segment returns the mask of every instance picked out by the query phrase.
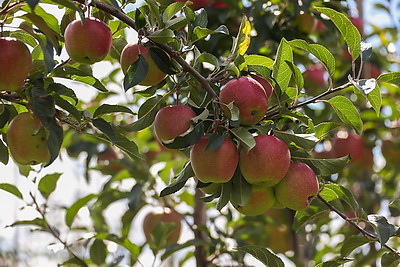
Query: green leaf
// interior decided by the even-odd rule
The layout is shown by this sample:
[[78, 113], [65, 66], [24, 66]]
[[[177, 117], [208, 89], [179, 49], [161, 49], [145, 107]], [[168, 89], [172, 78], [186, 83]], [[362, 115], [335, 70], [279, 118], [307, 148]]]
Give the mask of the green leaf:
[[61, 67], [63, 68], [57, 68], [53, 70], [53, 76], [57, 77], [66, 78], [76, 81], [84, 83], [94, 87], [95, 88], [102, 92], [106, 92], [108, 91], [106, 88], [99, 80], [92, 76], [92, 73], [83, 71], [83, 70], [77, 68], [69, 65], [65, 66]]
[[142, 159], [141, 158], [138, 147], [135, 142], [130, 140], [124, 135], [120, 133], [116, 132], [115, 133], [115, 145], [119, 148], [134, 160], [138, 159]]
[[150, 50], [150, 55], [160, 70], [165, 73], [171, 75], [176, 74], [178, 71], [175, 67], [173, 62], [167, 53], [162, 50], [162, 49], [156, 47], [152, 47], [148, 50]]
[[5, 183], [0, 183], [0, 189], [10, 193], [21, 199], [23, 199], [23, 195], [22, 194], [17, 187], [11, 184]]
[[338, 173], [343, 170], [343, 169], [347, 164], [349, 160], [349, 156], [347, 155], [345, 156], [340, 158], [328, 159], [316, 159], [312, 158], [302, 159], [300, 160], [311, 166], [313, 166], [318, 170], [320, 175], [325, 176], [329, 176], [333, 174]]
[[353, 259], [345, 258], [336, 258], [338, 259], [328, 261], [321, 263], [317, 264], [316, 267], [334, 267], [343, 266], [345, 263], [353, 261]]
[[298, 67], [292, 62], [286, 61], [286, 63], [290, 68], [293, 74], [296, 86], [297, 86], [298, 91], [302, 89], [304, 86], [304, 78], [302, 73]]
[[23, 220], [17, 221], [6, 227], [11, 227], [25, 225], [32, 225], [40, 227], [43, 231], [44, 230], [47, 228], [47, 225], [45, 221], [41, 218], [38, 217], [31, 220]]
[[293, 227], [295, 231], [299, 231], [304, 225], [313, 220], [322, 216], [329, 214], [329, 209], [322, 202], [318, 201], [313, 201], [306, 209], [297, 211], [295, 215], [294, 220]]
[[314, 7], [319, 11], [329, 17], [339, 30], [347, 44], [349, 48], [350, 53], [355, 60], [358, 57], [360, 53], [361, 36], [359, 32], [355, 26], [351, 22], [347, 16], [341, 13], [329, 8], [319, 7]]
[[196, 59], [196, 63], [199, 62], [206, 62], [211, 64], [216, 67], [220, 66], [219, 65], [219, 63], [218, 58], [213, 55], [209, 53], [201, 53]]
[[398, 267], [400, 264], [400, 260], [399, 256], [392, 254], [394, 253], [388, 252], [384, 254], [383, 255], [381, 259], [381, 266], [388, 267]]
[[107, 248], [103, 240], [97, 239], [96, 238], [90, 248], [90, 257], [93, 262], [97, 265], [101, 265], [104, 263], [107, 256]]
[[342, 121], [355, 129], [358, 134], [362, 134], [361, 133], [363, 129], [363, 123], [361, 119], [358, 111], [352, 102], [347, 98], [343, 96], [336, 96], [326, 101], [333, 107], [333, 108], [338, 116]]
[[191, 239], [193, 240], [189, 240], [182, 244], [172, 244], [166, 247], [165, 252], [162, 254], [161, 259], [163, 261], [168, 258], [168, 257], [185, 248], [193, 246], [205, 246], [205, 247], [209, 245], [207, 241], [199, 239]]
[[243, 69], [244, 66], [261, 66], [266, 67], [271, 70], [273, 69], [273, 66], [274, 62], [271, 58], [259, 55], [249, 55], [244, 57], [244, 62], [240, 65], [240, 69]]
[[164, 10], [163, 15], [163, 21], [166, 22], [172, 18], [175, 14], [182, 10], [182, 9], [185, 4], [184, 2], [175, 2], [171, 4]]
[[320, 140], [313, 134], [295, 134], [284, 132], [278, 131], [274, 131], [274, 135], [289, 145], [294, 143], [297, 147], [302, 148], [309, 151], [313, 149], [318, 142]]
[[129, 210], [133, 212], [137, 212], [142, 205], [143, 203], [143, 198], [142, 200], [143, 194], [143, 184], [139, 182], [133, 186], [129, 194], [128, 199], [129, 202], [128, 203]]
[[389, 73], [383, 74], [378, 77], [377, 80], [379, 82], [387, 83], [395, 85], [399, 87], [400, 87], [400, 72], [391, 72]]
[[104, 233], [100, 233], [93, 237], [98, 239], [111, 241], [123, 247], [128, 250], [131, 254], [132, 255], [130, 255], [133, 260], [137, 260], [141, 250], [139, 246], [133, 243], [127, 238], [122, 238], [112, 234]]
[[56, 105], [68, 112], [77, 120], [80, 121], [82, 117], [82, 112], [78, 111], [75, 106], [74, 106], [68, 101], [56, 94], [53, 94], [52, 96], [54, 100]]
[[137, 60], [129, 67], [125, 75], [123, 83], [124, 90], [126, 91], [132, 87], [136, 85], [137, 85], [144, 80], [147, 74], [148, 70], [148, 65], [146, 61], [142, 55], [139, 55]]
[[388, 241], [390, 237], [395, 235], [398, 228], [392, 224], [389, 223], [387, 219], [383, 216], [375, 214], [371, 214], [369, 215], [368, 216], [368, 220], [372, 225], [377, 233], [378, 234], [379, 242], [383, 245]]
[[104, 104], [100, 106], [99, 106], [94, 113], [93, 117], [96, 118], [101, 116], [105, 114], [107, 114], [119, 112], [134, 114], [135, 114], [132, 110], [125, 106], [118, 105], [114, 105]]
[[101, 118], [96, 118], [92, 120], [93, 125], [108, 137], [112, 144], [116, 143], [115, 142], [116, 137], [115, 136], [115, 131], [113, 127], [108, 122]]
[[349, 256], [351, 252], [355, 249], [368, 243], [372, 241], [371, 240], [363, 236], [351, 236], [344, 241], [340, 251], [341, 255], [345, 257]]
[[193, 130], [183, 136], [179, 136], [174, 139], [172, 143], [163, 143], [164, 146], [171, 149], [181, 149], [186, 148], [195, 144], [200, 138], [200, 137], [204, 135], [204, 123], [200, 121], [193, 129]]
[[367, 93], [367, 97], [371, 105], [375, 111], [378, 117], [380, 114], [380, 110], [382, 103], [382, 99], [380, 87], [377, 83], [376, 86], [374, 90], [372, 90], [368, 95]]
[[74, 2], [69, 0], [52, 0], [52, 2], [53, 2], [68, 8], [69, 9], [77, 11], [81, 19], [84, 19], [85, 17], [85, 15], [83, 9], [78, 5]]
[[327, 68], [331, 76], [334, 74], [335, 70], [335, 59], [328, 49], [321, 45], [317, 44], [310, 44], [308, 43], [304, 40], [297, 39], [288, 42], [291, 46], [299, 48], [304, 50], [312, 54], [320, 60]]
[[244, 179], [241, 173], [239, 168], [237, 168], [233, 177], [231, 181], [232, 181], [231, 196], [231, 202], [232, 202], [236, 205], [241, 206], [245, 205], [249, 200], [251, 196], [251, 192], [252, 188], [250, 184]]
[[239, 127], [231, 129], [231, 131], [235, 136], [241, 143], [241, 144], [245, 146], [248, 151], [252, 149], [256, 144], [254, 137], [246, 128], [242, 127]]
[[341, 185], [335, 184], [326, 184], [325, 187], [330, 189], [336, 193], [340, 198], [340, 199], [344, 201], [354, 210], [358, 210], [359, 208], [359, 206], [354, 197], [354, 196], [350, 190]]
[[7, 147], [0, 138], [0, 162], [6, 165], [8, 164], [9, 158], [9, 153]]
[[157, 43], [164, 44], [168, 43], [174, 40], [175, 36], [174, 32], [170, 29], [164, 29], [166, 28], [155, 31], [148, 36], [151, 40]]
[[[75, 101], [74, 102], [75, 106], [77, 104], [79, 100], [76, 95], [74, 91], [70, 88], [62, 84], [58, 83], [50, 82], [52, 83], [48, 85], [47, 90], [52, 91], [56, 94], [60, 96], [65, 96], [70, 98]], [[54, 97], [54, 94], [53, 95]]]
[[191, 165], [190, 159], [185, 165], [182, 171], [179, 173], [174, 181], [161, 191], [160, 196], [161, 197], [163, 197], [174, 193], [180, 190], [186, 184], [187, 180], [195, 175]]
[[207, 135], [208, 137], [208, 142], [205, 148], [205, 151], [209, 151], [218, 150], [224, 142], [225, 141], [225, 137], [222, 135], [214, 133], [211, 133]]
[[292, 49], [288, 42], [283, 37], [279, 45], [275, 61], [274, 60], [273, 71], [273, 76], [283, 92], [285, 92], [290, 82], [290, 80], [292, 76], [292, 71], [289, 65], [286, 63], [287, 61], [293, 63], [293, 54]]
[[276, 255], [266, 248], [252, 245], [248, 245], [246, 246], [238, 247], [237, 249], [238, 251], [242, 251], [248, 253], [260, 261], [266, 266], [273, 267], [284, 267], [284, 264], [282, 260]]
[[49, 199], [48, 198], [52, 192], [56, 189], [57, 182], [61, 175], [61, 173], [52, 173], [54, 174], [50, 174], [46, 175], [40, 179], [40, 181], [38, 185], [38, 188], [41, 193], [45, 199]]
[[335, 129], [341, 126], [341, 124], [333, 122], [322, 122], [315, 126], [315, 133], [318, 138], [320, 138], [328, 134], [330, 131]]
[[89, 202], [89, 201], [98, 196], [97, 194], [90, 194], [78, 200], [68, 208], [67, 208], [65, 216], [65, 222], [68, 227], [71, 227], [72, 223], [80, 209]]
[[216, 206], [217, 210], [220, 211], [221, 211], [223, 207], [225, 207], [228, 203], [230, 199], [232, 188], [232, 184], [233, 183], [230, 182], [222, 184], [221, 194]]

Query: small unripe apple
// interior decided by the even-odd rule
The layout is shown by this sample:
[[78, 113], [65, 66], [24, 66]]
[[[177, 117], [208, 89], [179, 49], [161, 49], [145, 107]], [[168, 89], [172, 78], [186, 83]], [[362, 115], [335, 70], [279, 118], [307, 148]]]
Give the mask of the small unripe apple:
[[86, 18], [83, 24], [81, 20], [74, 20], [67, 26], [64, 34], [65, 40], [65, 45], [68, 55], [76, 62], [87, 64], [91, 64], [103, 60], [107, 55], [111, 47], [112, 41], [112, 34], [110, 29], [107, 24], [97, 19], [90, 18]]
[[19, 90], [23, 87], [25, 79], [26, 79], [31, 68], [32, 62], [32, 58], [30, 53], [28, 49], [24, 43], [14, 38], [0, 37], [0, 91], [5, 91], [14, 92]]
[[257, 81], [262, 85], [264, 90], [265, 90], [267, 97], [268, 100], [272, 95], [273, 93], [273, 88], [270, 82], [265, 78], [261, 76], [257, 75], [251, 75], [251, 77]]
[[313, 95], [319, 92], [326, 90], [327, 82], [325, 78], [325, 74], [326, 72], [324, 67], [320, 64], [314, 64], [316, 65], [309, 66], [306, 70], [303, 75], [304, 77], [304, 87], [307, 93], [311, 95]]
[[159, 83], [166, 78], [166, 74], [161, 71], [151, 56], [149, 49], [144, 46], [140, 44], [127, 44], [122, 51], [120, 61], [121, 67], [124, 73], [126, 73], [129, 67], [139, 59], [139, 55], [143, 56], [145, 60], [148, 65], [148, 71], [144, 79], [138, 84], [146, 86], [151, 86], [155, 85]]
[[261, 84], [254, 79], [250, 77], [241, 76], [243, 77], [233, 79], [228, 82], [223, 88], [220, 94], [220, 101], [225, 104], [233, 103], [239, 110], [240, 114], [239, 115], [240, 123], [243, 125], [250, 125], [255, 124], [261, 120], [265, 115], [267, 111], [268, 107], [268, 100], [266, 92]]
[[[195, 10], [202, 8], [207, 7], [211, 4], [209, 4], [209, 0], [190, 0], [193, 4], [189, 5], [190, 8], [194, 10]], [[178, 0], [175, 2], [187, 2], [188, 0]]]
[[47, 162], [50, 158], [50, 154], [47, 145], [47, 139], [48, 135], [46, 130], [38, 119], [30, 112], [25, 112], [19, 114], [11, 120], [7, 130], [7, 141], [10, 152], [11, 155], [16, 162], [21, 165], [34, 165]]
[[162, 222], [167, 223], [171, 223], [175, 224], [175, 228], [166, 236], [165, 243], [164, 245], [166, 246], [177, 243], [180, 237], [181, 231], [181, 218], [179, 214], [175, 211], [168, 208], [164, 208], [163, 211], [158, 212], [152, 212], [146, 215], [143, 222], [143, 231], [145, 235], [147, 243], [150, 243], [152, 239], [151, 234], [156, 225]]
[[261, 185], [251, 185], [251, 193], [249, 201], [244, 205], [240, 206], [234, 204], [234, 207], [241, 213], [248, 216], [255, 216], [260, 215], [264, 213], [274, 206], [275, 198], [274, 192], [272, 187]]
[[252, 184], [262, 184], [268, 186], [272, 186], [276, 184], [284, 177], [288, 170], [290, 165], [290, 152], [285, 142], [275, 136], [269, 135], [260, 135], [255, 137], [256, 145], [248, 152], [245, 147], [241, 149], [240, 154], [239, 164], [241, 172], [246, 181]]
[[215, 150], [205, 150], [209, 140], [209, 136], [202, 136], [199, 140], [192, 148], [190, 152], [191, 165], [197, 179], [204, 183], [224, 183], [230, 180], [233, 176], [238, 164], [239, 157], [237, 148], [235, 144], [231, 139], [225, 138], [221, 146]]
[[313, 170], [306, 164], [301, 162], [292, 162], [288, 171], [286, 175], [275, 187], [275, 195], [278, 201], [283, 205], [288, 208], [295, 210], [301, 210], [306, 208], [310, 204], [312, 199], [319, 191], [319, 185], [317, 177]]
[[196, 116], [195, 112], [188, 106], [184, 105], [176, 105], [174, 106], [168, 106], [161, 109], [157, 112], [154, 123], [154, 130], [156, 135], [160, 141], [165, 142], [172, 140], [179, 136], [184, 134], [190, 129], [191, 125], [191, 119]]

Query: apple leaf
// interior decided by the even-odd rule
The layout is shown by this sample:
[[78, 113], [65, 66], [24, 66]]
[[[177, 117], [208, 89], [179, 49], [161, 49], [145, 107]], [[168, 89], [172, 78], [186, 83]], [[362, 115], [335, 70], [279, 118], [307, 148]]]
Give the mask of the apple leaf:
[[336, 193], [340, 198], [340, 200], [342, 200], [346, 202], [353, 210], [359, 210], [359, 205], [355, 199], [354, 196], [351, 191], [341, 185], [335, 184], [326, 184], [325, 187], [328, 188]]
[[388, 73], [380, 75], [377, 79], [378, 82], [380, 82], [392, 84], [397, 86], [400, 87], [400, 72], [390, 72], [392, 73]]
[[231, 181], [232, 181], [232, 183], [231, 202], [232, 202], [236, 205], [242, 206], [246, 204], [249, 200], [251, 196], [251, 186], [243, 177], [241, 173], [239, 168], [237, 168], [233, 177]]
[[165, 252], [162, 254], [161, 259], [163, 261], [178, 251], [179, 251], [185, 248], [193, 246], [203, 246], [207, 247], [209, 245], [207, 241], [206, 240], [196, 239], [191, 239], [182, 244], [172, 244], [166, 247]]
[[220, 66], [219, 65], [219, 61], [218, 58], [213, 55], [209, 53], [201, 53], [196, 59], [196, 60], [195, 64], [199, 62], [204, 62], [209, 63], [216, 67]]
[[319, 140], [320, 139], [316, 138], [315, 134], [295, 134], [284, 132], [278, 131], [274, 131], [274, 135], [278, 138], [284, 141], [288, 145], [292, 144], [300, 148], [302, 148], [309, 151], [313, 149]]
[[352, 236], [351, 236], [344, 241], [340, 251], [341, 256], [348, 257], [350, 254], [353, 250], [370, 242], [372, 242], [371, 240], [363, 236], [360, 236], [354, 235]]
[[193, 129], [193, 130], [183, 136], [179, 136], [174, 139], [172, 143], [163, 143], [164, 146], [171, 149], [181, 149], [186, 148], [195, 144], [200, 138], [204, 133], [204, 126], [203, 122], [199, 122]]
[[244, 62], [239, 66], [240, 70], [241, 70], [246, 66], [262, 66], [272, 70], [273, 68], [274, 61], [270, 58], [265, 56], [257, 55], [249, 55], [244, 57]]
[[381, 266], [390, 267], [396, 267], [400, 265], [400, 258], [396, 255], [390, 252], [386, 252], [388, 253], [384, 253], [381, 259]]
[[245, 245], [247, 246], [238, 247], [237, 250], [245, 252], [251, 255], [267, 266], [272, 267], [283, 267], [285, 266], [282, 260], [268, 249], [263, 247], [252, 245]]
[[391, 237], [395, 235], [398, 229], [399, 228], [388, 222], [388, 220], [383, 216], [375, 214], [371, 214], [367, 216], [369, 223], [373, 226], [378, 235], [379, 241], [383, 246], [389, 239]]
[[11, 224], [5, 227], [12, 227], [24, 225], [30, 225], [37, 226], [41, 229], [43, 230], [47, 228], [47, 223], [41, 218], [37, 217], [31, 220], [23, 220], [17, 221]]
[[115, 133], [115, 142], [114, 144], [128, 155], [133, 159], [142, 159], [140, 154], [139, 151], [138, 147], [135, 142], [130, 140], [124, 135], [120, 133], [116, 132]]
[[6, 165], [8, 164], [9, 158], [9, 153], [7, 147], [0, 138], [0, 162]]
[[163, 21], [166, 22], [172, 18], [176, 13], [180, 12], [185, 4], [185, 2], [175, 2], [171, 4], [164, 10], [163, 15]]
[[148, 65], [146, 61], [142, 55], [139, 55], [137, 60], [129, 67], [125, 75], [123, 83], [124, 90], [126, 91], [132, 87], [139, 84], [140, 82], [144, 80], [148, 72]]
[[236, 39], [237, 43], [237, 53], [240, 55], [244, 55], [246, 52], [250, 44], [250, 38], [251, 26], [250, 22], [246, 16], [243, 16], [242, 19], [238, 34]]
[[119, 105], [114, 105], [104, 104], [100, 106], [99, 106], [94, 113], [93, 117], [96, 118], [102, 116], [102, 115], [111, 113], [120, 112], [126, 113], [135, 114], [132, 110], [125, 106]]
[[48, 198], [50, 195], [56, 188], [57, 183], [61, 175], [61, 173], [54, 173], [52, 174], [48, 174], [41, 178], [39, 184], [38, 183], [38, 188], [40, 192], [45, 199], [49, 199]]
[[340, 172], [347, 164], [349, 160], [349, 156], [345, 156], [340, 158], [328, 159], [316, 159], [312, 158], [302, 159], [300, 160], [304, 162], [318, 170], [319, 174], [323, 176], [329, 176], [336, 173]]
[[67, 208], [65, 216], [65, 222], [68, 227], [71, 227], [74, 219], [81, 208], [84, 206], [91, 200], [97, 196], [97, 194], [90, 194], [86, 196], [82, 198], [81, 198], [74, 203], [69, 207]]
[[159, 48], [155, 47], [150, 47], [150, 55], [160, 70], [165, 73], [168, 74], [172, 75], [178, 73], [178, 71], [175, 67], [173, 62], [169, 56], [164, 51]]
[[111, 142], [113, 144], [115, 143], [115, 139], [116, 139], [115, 135], [115, 131], [112, 125], [103, 119], [101, 118], [96, 118], [92, 120], [93, 125], [103, 133], [104, 133]]
[[294, 76], [294, 79], [297, 86], [298, 91], [300, 91], [304, 86], [304, 78], [301, 71], [300, 70], [293, 62], [286, 61], [286, 62], [290, 68]]
[[342, 266], [346, 263], [353, 261], [355, 259], [345, 258], [337, 258], [337, 259], [324, 262], [317, 264], [316, 267], [337, 267]]
[[105, 233], [100, 233], [96, 235], [95, 234], [94, 238], [111, 241], [123, 247], [128, 250], [131, 254], [130, 255], [132, 261], [136, 261], [139, 255], [141, 250], [139, 246], [133, 243], [127, 238], [122, 238], [117, 236], [113, 234]]
[[242, 127], [238, 127], [236, 128], [232, 128], [231, 131], [240, 142], [241, 144], [245, 146], [248, 151], [252, 149], [256, 144], [254, 137], [246, 128]]
[[322, 122], [315, 126], [315, 133], [318, 139], [324, 136], [332, 130], [337, 128], [341, 126], [341, 124], [333, 122]]
[[367, 97], [371, 105], [375, 111], [378, 117], [380, 115], [380, 111], [382, 103], [382, 99], [381, 92], [379, 84], [376, 84], [376, 86], [374, 90], [372, 90], [368, 95], [367, 93]]
[[211, 133], [207, 135], [208, 137], [208, 142], [205, 148], [205, 151], [209, 151], [218, 150], [221, 146], [224, 143], [225, 139], [223, 135], [220, 135], [215, 133]]
[[294, 220], [293, 226], [296, 232], [303, 228], [304, 225], [309, 222], [319, 217], [324, 216], [329, 213], [329, 211], [327, 207], [322, 202], [318, 201], [313, 201], [306, 209], [297, 211], [295, 215]]
[[[77, 105], [79, 100], [74, 91], [70, 88], [62, 84], [58, 83], [53, 83], [53, 82], [48, 85], [47, 90], [54, 92], [57, 95], [61, 96], [65, 96], [72, 99], [74, 101], [74, 105]], [[55, 95], [53, 94], [52, 94], [53, 96]]]
[[151, 40], [157, 43], [164, 44], [168, 43], [174, 40], [175, 36], [174, 32], [170, 29], [164, 29], [166, 28], [155, 31], [148, 36]]
[[19, 189], [15, 186], [11, 184], [5, 183], [0, 183], [0, 189], [12, 194], [21, 199], [23, 199], [23, 196]]
[[52, 0], [52, 2], [56, 3], [65, 7], [66, 7], [71, 10], [77, 11], [82, 21], [85, 17], [85, 15], [83, 10], [79, 5], [74, 2], [70, 0]]
[[104, 263], [107, 256], [107, 248], [103, 240], [97, 239], [95, 239], [90, 248], [89, 254], [90, 252], [90, 258], [93, 262], [93, 263], [97, 265], [101, 265]]
[[73, 105], [71, 103], [60, 96], [56, 94], [53, 94], [52, 96], [54, 100], [56, 105], [61, 108], [70, 113], [76, 120], [80, 121], [82, 117], [82, 112], [80, 111]]
[[280, 89], [281, 87], [282, 92], [285, 92], [290, 82], [290, 80], [292, 76], [292, 71], [290, 67], [287, 63], [287, 61], [293, 63], [293, 54], [291, 46], [289, 44], [285, 38], [282, 38], [282, 39], [279, 45], [276, 57], [274, 62], [273, 69], [273, 76], [279, 85]]
[[194, 28], [193, 33], [196, 38], [196, 42], [197, 41], [204, 38], [212, 34], [222, 33], [223, 34], [228, 34], [229, 32], [225, 25], [224, 27], [224, 25], [221, 26], [215, 30], [213, 30], [206, 28], [200, 27], [198, 26]]
[[357, 29], [352, 23], [347, 16], [339, 12], [329, 8], [321, 7], [314, 7], [319, 11], [329, 17], [339, 30], [347, 44], [349, 48], [349, 51], [353, 59], [356, 59], [360, 54], [361, 35]]
[[291, 46], [299, 48], [304, 50], [312, 54], [320, 60], [327, 68], [331, 76], [332, 75], [333, 75], [335, 71], [335, 59], [328, 49], [321, 45], [317, 44], [310, 44], [308, 43], [304, 40], [297, 39], [288, 42]]
[[174, 181], [161, 191], [160, 196], [161, 197], [163, 197], [174, 193], [181, 189], [186, 183], [188, 179], [195, 176], [194, 172], [192, 168], [190, 160], [188, 161], [187, 161], [182, 171], [179, 173]]
[[226, 183], [223, 183], [222, 186], [221, 194], [216, 206], [217, 210], [220, 211], [221, 211], [223, 207], [225, 207], [228, 203], [230, 199], [232, 188], [232, 183], [230, 182]]
[[333, 107], [333, 108], [340, 119], [345, 123], [351, 126], [355, 129], [358, 134], [362, 134], [361, 133], [363, 129], [363, 123], [360, 117], [360, 115], [358, 111], [352, 102], [347, 98], [343, 96], [336, 96], [326, 101]]
[[128, 198], [128, 207], [130, 211], [136, 213], [143, 204], [143, 192], [144, 194], [143, 188], [143, 184], [140, 182], [138, 182], [138, 183], [134, 185], [129, 193]]
[[150, 234], [151, 236], [150, 247], [153, 251], [156, 256], [157, 252], [167, 246], [167, 243], [166, 243], [168, 235], [174, 231], [177, 226], [175, 223], [171, 222], [164, 222], [160, 221], [155, 225]]

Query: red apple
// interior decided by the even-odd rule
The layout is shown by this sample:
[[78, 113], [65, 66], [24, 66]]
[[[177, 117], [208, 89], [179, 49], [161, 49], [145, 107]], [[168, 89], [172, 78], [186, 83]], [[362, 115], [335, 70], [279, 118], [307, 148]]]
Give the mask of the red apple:
[[[211, 4], [209, 4], [209, 0], [190, 0], [193, 4], [189, 5], [190, 8], [194, 10], [195, 10], [202, 8], [207, 7]], [[175, 2], [187, 2], [188, 0], [178, 0]]]
[[192, 148], [190, 152], [191, 165], [197, 179], [204, 183], [224, 183], [230, 180], [233, 176], [238, 164], [239, 157], [237, 148], [235, 144], [231, 139], [225, 138], [223, 143], [217, 150], [205, 150], [209, 140], [209, 136], [202, 136], [199, 140]]
[[380, 69], [374, 64], [370, 62], [365, 62], [363, 66], [364, 74], [366, 78], [373, 78], [377, 79], [382, 73]]
[[261, 120], [265, 115], [267, 111], [268, 105], [268, 100], [266, 92], [261, 84], [254, 79], [250, 77], [246, 77], [242, 77], [233, 79], [228, 82], [223, 88], [220, 94], [220, 101], [225, 104], [233, 102], [235, 106], [239, 109], [240, 114], [239, 115], [241, 125], [250, 125], [255, 124]]
[[305, 89], [308, 94], [313, 95], [319, 92], [326, 90], [327, 83], [325, 77], [324, 77], [326, 72], [324, 67], [320, 64], [314, 64], [316, 65], [309, 66], [306, 70], [303, 75], [304, 77], [304, 85]]
[[311, 203], [312, 197], [319, 193], [319, 183], [316, 175], [312, 169], [306, 164], [301, 162], [292, 162], [288, 171], [286, 175], [282, 181], [275, 186], [275, 194], [278, 201], [283, 205], [288, 208], [295, 210], [301, 210], [306, 208]]
[[83, 24], [81, 20], [76, 20], [68, 24], [64, 34], [65, 40], [65, 45], [67, 52], [72, 59], [80, 63], [91, 64], [103, 60], [107, 55], [111, 47], [112, 41], [112, 34], [110, 29], [107, 24], [97, 19], [90, 18], [86, 18]]
[[230, 6], [226, 3], [222, 1], [216, 1], [212, 3], [211, 6], [213, 8], [224, 9], [228, 9], [229, 7]]
[[124, 73], [126, 73], [128, 69], [132, 64], [138, 60], [139, 55], [142, 55], [148, 65], [148, 71], [143, 81], [138, 84], [146, 86], [152, 86], [157, 84], [166, 78], [166, 74], [162, 72], [152, 58], [149, 49], [141, 44], [127, 44], [124, 48], [121, 54], [120, 64]]
[[14, 92], [19, 90], [23, 87], [25, 79], [26, 79], [31, 68], [32, 62], [32, 58], [30, 53], [28, 49], [24, 43], [14, 38], [0, 37], [0, 91], [5, 91]]
[[245, 147], [241, 149], [240, 154], [239, 164], [241, 172], [246, 181], [252, 184], [262, 184], [268, 186], [272, 186], [278, 183], [286, 174], [290, 165], [290, 152], [285, 142], [278, 138], [271, 135], [260, 135], [255, 137], [256, 145], [248, 152]]
[[316, 29], [317, 25], [317, 19], [308, 12], [305, 12], [297, 16], [297, 21], [299, 30], [304, 33], [309, 34], [313, 33]]
[[363, 23], [364, 25], [363, 21], [361, 17], [351, 17], [349, 18], [353, 25], [357, 28], [361, 35], [362, 34], [363, 34], [364, 27]]
[[248, 216], [255, 216], [260, 215], [264, 213], [274, 206], [275, 198], [274, 192], [272, 187], [261, 185], [252, 185], [251, 189], [251, 193], [249, 201], [244, 205], [240, 206], [238, 204], [233, 206], [241, 213]]
[[251, 77], [257, 81], [262, 85], [264, 90], [265, 90], [267, 97], [268, 100], [272, 95], [273, 93], [273, 88], [270, 82], [265, 78], [261, 76], [257, 75], [251, 75]]
[[160, 141], [165, 142], [172, 140], [179, 136], [184, 134], [190, 129], [191, 125], [191, 119], [196, 116], [195, 112], [188, 106], [184, 105], [176, 105], [174, 106], [168, 106], [161, 109], [157, 112], [154, 123], [154, 130], [156, 135]]

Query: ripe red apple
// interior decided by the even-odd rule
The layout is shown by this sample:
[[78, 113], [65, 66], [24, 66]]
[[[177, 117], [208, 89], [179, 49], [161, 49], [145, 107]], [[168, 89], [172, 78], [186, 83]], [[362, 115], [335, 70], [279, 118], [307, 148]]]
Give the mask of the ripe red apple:
[[366, 78], [375, 78], [375, 79], [379, 77], [382, 73], [380, 69], [374, 64], [370, 62], [365, 62], [363, 66], [364, 74]]
[[275, 186], [275, 194], [278, 202], [286, 207], [295, 210], [301, 210], [306, 208], [310, 204], [312, 197], [316, 195], [319, 191], [319, 185], [317, 177], [313, 170], [306, 164], [301, 162], [292, 162], [288, 171], [286, 175], [282, 180], [282, 181]]
[[361, 35], [362, 34], [363, 34], [364, 27], [363, 23], [364, 25], [363, 21], [361, 17], [351, 17], [349, 18], [353, 25], [357, 28]]
[[216, 1], [212, 3], [211, 6], [213, 8], [224, 9], [228, 9], [229, 7], [230, 6], [226, 3], [222, 1]]
[[260, 135], [255, 137], [256, 144], [249, 152], [244, 148], [241, 149], [240, 154], [239, 164], [241, 172], [246, 181], [252, 184], [262, 184], [268, 186], [272, 186], [276, 184], [284, 177], [288, 170], [290, 163], [290, 152], [285, 142], [278, 138], [271, 135]]
[[309, 66], [306, 70], [303, 75], [304, 77], [304, 86], [307, 93], [311, 95], [315, 95], [317, 93], [326, 90], [327, 83], [325, 77], [324, 77], [326, 72], [324, 67], [320, 64], [314, 64], [316, 65]]
[[206, 150], [209, 138], [208, 136], [202, 136], [199, 140], [192, 148], [190, 152], [191, 165], [197, 179], [204, 183], [224, 183], [230, 180], [233, 176], [238, 164], [239, 154], [236, 145], [231, 139], [225, 138], [223, 144], [216, 150]]
[[168, 208], [164, 208], [162, 212], [152, 212], [146, 215], [143, 222], [143, 231], [145, 235], [147, 243], [150, 243], [152, 239], [151, 234], [156, 225], [162, 222], [167, 223], [171, 223], [175, 224], [175, 228], [166, 236], [165, 242], [162, 247], [165, 247], [171, 244], [177, 243], [180, 237], [181, 231], [181, 218], [179, 214], [175, 211]]
[[251, 75], [251, 77], [257, 81], [262, 85], [264, 90], [265, 90], [267, 97], [268, 100], [272, 95], [273, 93], [273, 88], [269, 81], [265, 78], [261, 76], [257, 75]]
[[139, 55], [142, 55], [148, 65], [148, 71], [143, 81], [138, 84], [146, 86], [152, 86], [157, 84], [166, 78], [166, 74], [161, 71], [152, 58], [149, 49], [144, 46], [140, 44], [127, 44], [124, 48], [121, 54], [120, 64], [124, 73], [126, 73], [128, 69], [132, 64], [138, 60]]
[[11, 155], [16, 162], [21, 165], [34, 165], [47, 162], [50, 158], [50, 154], [47, 145], [47, 139], [48, 135], [47, 132], [39, 120], [31, 112], [25, 112], [19, 114], [12, 119], [7, 130], [7, 141], [10, 152]]
[[174, 106], [168, 106], [161, 109], [157, 112], [154, 123], [154, 130], [156, 135], [160, 141], [165, 142], [172, 140], [179, 136], [184, 134], [190, 129], [191, 125], [191, 119], [196, 116], [195, 112], [188, 106], [184, 105], [176, 105]]
[[[208, 7], [210, 5], [209, 0], [190, 0], [193, 4], [189, 5], [190, 8], [194, 10], [200, 9], [200, 8], [204, 7]], [[187, 2], [188, 0], [178, 0], [175, 2]]]
[[32, 58], [30, 53], [28, 49], [24, 43], [14, 38], [0, 37], [0, 91], [5, 91], [14, 92], [19, 90], [23, 87], [25, 79], [26, 79], [31, 68], [32, 62]]
[[228, 82], [223, 88], [220, 94], [220, 101], [225, 104], [233, 102], [235, 106], [239, 109], [240, 114], [239, 115], [240, 123], [243, 125], [250, 125], [255, 124], [261, 120], [265, 115], [267, 111], [268, 105], [268, 100], [266, 92], [261, 84], [254, 79], [250, 77], [246, 77], [242, 77], [233, 79]]
[[268, 186], [262, 185], [252, 185], [251, 189], [251, 193], [249, 201], [244, 205], [240, 206], [234, 204], [234, 207], [241, 213], [248, 216], [255, 216], [260, 215], [264, 213], [270, 209], [274, 205], [275, 199], [273, 188]]
[[313, 33], [316, 29], [317, 25], [317, 19], [308, 12], [305, 12], [297, 16], [297, 21], [299, 30], [304, 33], [309, 34]]
[[90, 18], [86, 18], [83, 24], [81, 20], [75, 20], [68, 25], [64, 33], [65, 41], [65, 45], [68, 55], [75, 61], [80, 63], [91, 64], [103, 60], [107, 55], [111, 47], [112, 41], [112, 34], [110, 29], [107, 24], [97, 19]]

